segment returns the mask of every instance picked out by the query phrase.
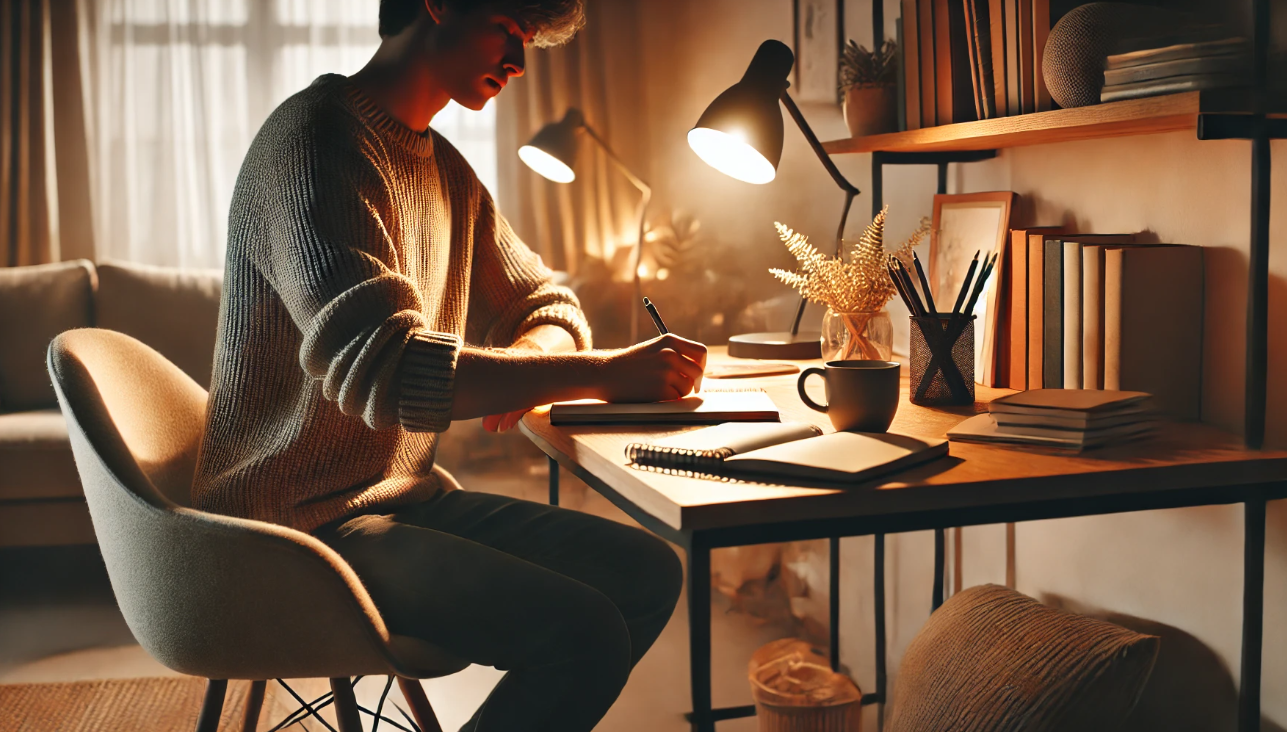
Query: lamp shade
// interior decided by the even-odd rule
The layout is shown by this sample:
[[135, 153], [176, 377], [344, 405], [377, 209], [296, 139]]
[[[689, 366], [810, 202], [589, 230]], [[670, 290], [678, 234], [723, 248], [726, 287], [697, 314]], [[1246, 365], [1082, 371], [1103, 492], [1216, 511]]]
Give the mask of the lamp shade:
[[783, 148], [784, 128], [779, 99], [789, 85], [788, 76], [794, 64], [794, 55], [790, 48], [778, 41], [770, 40], [761, 44], [741, 80], [719, 95], [706, 109], [688, 135], [689, 146], [708, 164], [726, 174], [749, 183], [764, 184], [774, 179]]
[[550, 180], [561, 183], [569, 183], [575, 179], [574, 167], [577, 150], [577, 133], [584, 124], [584, 118], [580, 111], [574, 108], [569, 109], [562, 120], [544, 125], [528, 143], [519, 149], [518, 154], [521, 160], [537, 173]]

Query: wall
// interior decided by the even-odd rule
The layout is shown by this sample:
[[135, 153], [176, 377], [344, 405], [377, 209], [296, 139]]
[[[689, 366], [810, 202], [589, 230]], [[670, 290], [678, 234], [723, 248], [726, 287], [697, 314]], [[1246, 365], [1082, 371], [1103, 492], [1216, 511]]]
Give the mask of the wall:
[[[1014, 571], [1018, 589], [1043, 600], [1164, 634], [1163, 657], [1131, 729], [1217, 730], [1234, 728], [1241, 611], [1242, 508], [1210, 507], [1020, 524], [1016, 529]], [[1152, 231], [1160, 241], [1202, 245], [1208, 249], [1204, 353], [1204, 419], [1232, 432], [1241, 430], [1247, 256], [1249, 229], [1249, 143], [1196, 141], [1189, 132], [1006, 150], [995, 161], [952, 168], [951, 191], [1014, 190], [1023, 197], [1030, 224], [1073, 223], [1087, 232]], [[641, 6], [645, 94], [639, 105], [650, 121], [651, 171], [660, 206], [679, 206], [695, 214], [717, 237], [743, 245], [748, 263], [788, 262], [771, 226], [776, 219], [826, 242], [834, 229], [842, 197], [789, 121], [779, 177], [766, 187], [736, 182], [705, 166], [688, 148], [684, 136], [707, 103], [741, 75], [756, 46], [767, 37], [791, 43], [790, 0], [656, 0]], [[1267, 730], [1287, 726], [1287, 544], [1287, 509], [1279, 502], [1269, 511], [1263, 699]], [[889, 663], [895, 684], [898, 660], [929, 613], [933, 542], [928, 533], [893, 536], [888, 541]], [[872, 689], [871, 538], [856, 538], [843, 542], [842, 658], [865, 689]], [[891, 168], [884, 178], [891, 240], [906, 236], [921, 216], [930, 214], [935, 178], [932, 167]], [[1007, 579], [1005, 527], [973, 527], [961, 532], [961, 586]], [[1287, 146], [1274, 143], [1271, 323], [1287, 323], [1287, 262], [1280, 251], [1287, 222]], [[1268, 443], [1287, 448], [1287, 386], [1270, 376]], [[837, 109], [805, 110], [822, 140], [846, 134]], [[849, 155], [836, 162], [860, 189], [869, 190], [870, 155]], [[1287, 355], [1287, 328], [1271, 332], [1269, 374], [1281, 374]], [[871, 200], [864, 194], [856, 203], [850, 230], [857, 233], [866, 222]], [[850, 35], [869, 44], [871, 31], [851, 15]], [[898, 4], [890, 2], [885, 13], [891, 30]], [[764, 292], [776, 286], [765, 275]]]

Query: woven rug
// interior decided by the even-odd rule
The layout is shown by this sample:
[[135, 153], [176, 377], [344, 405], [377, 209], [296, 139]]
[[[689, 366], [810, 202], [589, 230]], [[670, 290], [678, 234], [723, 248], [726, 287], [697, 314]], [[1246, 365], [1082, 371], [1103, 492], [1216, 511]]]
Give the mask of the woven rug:
[[[164, 732], [194, 730], [205, 692], [206, 681], [195, 676], [87, 681], [63, 683], [0, 685], [0, 730], [21, 730], [25, 732], [137, 732], [141, 730]], [[297, 703], [275, 683], [269, 683], [258, 729], [268, 730], [297, 707]], [[230, 681], [219, 730], [240, 730], [250, 681]], [[294, 689], [308, 699], [316, 698], [329, 688], [325, 679], [290, 682]], [[329, 708], [322, 713], [333, 725], [334, 719]], [[315, 729], [321, 727], [311, 718], [306, 724]], [[293, 725], [286, 729], [301, 730], [301, 726]]]

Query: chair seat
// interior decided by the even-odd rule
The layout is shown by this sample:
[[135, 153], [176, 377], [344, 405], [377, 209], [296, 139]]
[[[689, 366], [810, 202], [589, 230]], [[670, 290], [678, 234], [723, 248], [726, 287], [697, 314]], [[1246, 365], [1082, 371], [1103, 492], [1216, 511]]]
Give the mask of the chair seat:
[[84, 496], [80, 478], [76, 470], [65, 419], [58, 409], [47, 409], [0, 414], [0, 501], [13, 500], [80, 498]]
[[390, 634], [389, 646], [391, 651], [403, 667], [407, 669], [416, 678], [424, 679], [441, 677], [456, 673], [469, 666], [470, 662], [462, 660], [431, 644], [415, 637], [394, 634]]

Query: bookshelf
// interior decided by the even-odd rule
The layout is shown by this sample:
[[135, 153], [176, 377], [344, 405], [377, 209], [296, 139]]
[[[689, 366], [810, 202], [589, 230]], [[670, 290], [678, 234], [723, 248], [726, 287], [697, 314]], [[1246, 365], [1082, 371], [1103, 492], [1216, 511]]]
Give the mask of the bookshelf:
[[1077, 108], [1048, 111], [825, 142], [824, 149], [831, 154], [883, 152], [941, 152], [987, 150], [1042, 144], [1188, 130], [1197, 131], [1201, 114], [1235, 113], [1253, 106], [1228, 93], [1188, 92], [1184, 93], [1115, 102]]

